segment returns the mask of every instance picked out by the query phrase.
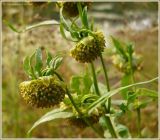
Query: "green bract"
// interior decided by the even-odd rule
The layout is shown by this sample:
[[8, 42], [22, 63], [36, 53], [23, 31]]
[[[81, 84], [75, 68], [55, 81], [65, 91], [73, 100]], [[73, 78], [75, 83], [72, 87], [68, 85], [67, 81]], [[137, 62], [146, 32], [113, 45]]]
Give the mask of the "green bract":
[[105, 45], [105, 40], [104, 36], [102, 32], [95, 32], [93, 33], [94, 37], [93, 36], [89, 36], [85, 37], [79, 41], [71, 51], [71, 56], [77, 60], [78, 61], [82, 63], [89, 63], [96, 59], [97, 57], [101, 55], [101, 52], [103, 52]]
[[[68, 17], [75, 17], [79, 15], [77, 6], [77, 2], [59, 2], [60, 6], [63, 7], [63, 14]], [[91, 3], [92, 2], [81, 2], [81, 5], [83, 9], [85, 6], [89, 7]]]
[[45, 108], [53, 106], [58, 104], [64, 99], [65, 95], [66, 92], [64, 83], [60, 81], [56, 78], [52, 76], [44, 76], [34, 80], [29, 81], [25, 81], [21, 83], [20, 83], [19, 87], [20, 91], [20, 93], [26, 102], [31, 105], [39, 108], [40, 107]]

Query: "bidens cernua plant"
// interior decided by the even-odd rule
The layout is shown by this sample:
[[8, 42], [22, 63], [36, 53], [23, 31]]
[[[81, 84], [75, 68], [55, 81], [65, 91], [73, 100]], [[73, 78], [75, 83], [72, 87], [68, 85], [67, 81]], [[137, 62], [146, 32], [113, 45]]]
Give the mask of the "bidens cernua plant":
[[[98, 137], [127, 138], [133, 137], [131, 133], [125, 124], [120, 124], [118, 119], [128, 112], [135, 111], [137, 114], [137, 120], [135, 120], [135, 124], [137, 127], [137, 137], [143, 137], [141, 132], [142, 128], [141, 123], [141, 109], [147, 106], [151, 102], [156, 100], [158, 96], [157, 92], [146, 88], [139, 87], [137, 86], [149, 83], [158, 79], [157, 77], [151, 80], [139, 83], [136, 83], [135, 76], [136, 72], [141, 70], [143, 68], [142, 61], [142, 56], [136, 53], [133, 44], [121, 42], [114, 37], [110, 37], [106, 38], [103, 32], [99, 29], [95, 29], [93, 22], [89, 22], [87, 10], [91, 8], [92, 4], [91, 2], [56, 2], [57, 6], [59, 9], [60, 20], [58, 21], [53, 20], [49, 21], [45, 21], [18, 32], [10, 23], [6, 22], [7, 25], [19, 33], [44, 25], [49, 25], [53, 24], [59, 25], [61, 35], [69, 41], [74, 42], [74, 45], [68, 51], [71, 57], [79, 63], [85, 63], [86, 68], [82, 74], [77, 75], [73, 75], [70, 82], [66, 82], [62, 75], [58, 70], [62, 63], [63, 55], [56, 55], [54, 58], [49, 51], [46, 51], [46, 60], [43, 60], [42, 51], [39, 47], [30, 57], [28, 55], [24, 60], [24, 70], [29, 77], [28, 81], [20, 82], [19, 89], [20, 94], [25, 101], [32, 106], [38, 108], [43, 108], [54, 107], [54, 109], [43, 116], [36, 122], [29, 131], [29, 134], [36, 127], [42, 123], [56, 119], [65, 119], [69, 124], [74, 125], [82, 129], [89, 127], [96, 133]], [[111, 56], [106, 56], [112, 58], [113, 63], [123, 75], [121, 82], [122, 87], [116, 88], [112, 88], [109, 82], [106, 64], [103, 58], [103, 52], [108, 50], [107, 49], [104, 44], [109, 41], [110, 39], [110, 47], [112, 51]], [[97, 70], [93, 61], [97, 59], [102, 65], [102, 69], [104, 73], [105, 84], [97, 80], [98, 73], [95, 71]], [[110, 98], [116, 94], [120, 94], [122, 99], [123, 100], [113, 100]], [[65, 35], [67, 31], [70, 36]]]

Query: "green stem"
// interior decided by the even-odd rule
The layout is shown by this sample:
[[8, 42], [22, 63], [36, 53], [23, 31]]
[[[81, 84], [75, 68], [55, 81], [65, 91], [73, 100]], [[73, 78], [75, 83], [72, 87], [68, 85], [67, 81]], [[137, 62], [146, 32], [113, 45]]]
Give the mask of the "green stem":
[[83, 114], [82, 113], [76, 105], [73, 98], [68, 89], [69, 88], [66, 88], [67, 94], [72, 104], [78, 113], [81, 118], [82, 116], [82, 118], [86, 123], [88, 125], [101, 137], [104, 137], [102, 133], [96, 128], [92, 125], [92, 124], [87, 118], [83, 118]]
[[[86, 119], [88, 118], [83, 118], [83, 114], [79, 109], [74, 101], [74, 100], [67, 87], [66, 86], [66, 91], [68, 92], [66, 92], [72, 104], [79, 115], [81, 118], [82, 116], [82, 118], [88, 126], [90, 126], [99, 136], [104, 138], [103, 134], [96, 128], [94, 127], [90, 121], [91, 120]], [[54, 72], [61, 81], [64, 81], [62, 77], [61, 77], [59, 73], [58, 75], [58, 73], [54, 71]]]
[[[100, 58], [102, 65], [105, 77], [106, 84], [108, 92], [109, 91], [110, 91], [109, 79], [108, 78], [107, 70], [105, 66], [104, 60], [102, 55], [101, 53]], [[109, 98], [108, 101], [108, 109], [107, 107], [108, 113], [110, 112], [111, 102], [111, 98]]]
[[[139, 107], [136, 109], [137, 115], [137, 119], [138, 117], [137, 124], [137, 130], [138, 136], [140, 139], [141, 135], [141, 111]], [[134, 74], [133, 70], [132, 61], [132, 54], [129, 54], [129, 58], [130, 70], [132, 80], [132, 84], [136, 83], [135, 82]], [[136, 87], [134, 85], [133, 90], [134, 91], [136, 91]], [[137, 101], [139, 101], [138, 97], [137, 96]]]
[[137, 119], [138, 124], [137, 122], [138, 126], [137, 124], [138, 133], [138, 137], [141, 138], [141, 112], [140, 108], [137, 108], [137, 113], [138, 121]]
[[100, 94], [97, 81], [95, 70], [93, 62], [91, 62], [91, 66], [93, 78], [95, 88], [96, 94], [100, 96]]
[[[111, 120], [109, 116], [105, 116], [106, 121], [109, 131], [113, 138], [118, 138], [118, 136], [113, 125]], [[94, 84], [96, 92], [96, 94], [100, 96], [100, 93], [98, 87], [96, 75], [94, 65], [92, 61], [91, 63], [91, 67], [93, 76]], [[105, 105], [103, 105], [104, 108], [107, 113], [108, 113], [108, 111]]]

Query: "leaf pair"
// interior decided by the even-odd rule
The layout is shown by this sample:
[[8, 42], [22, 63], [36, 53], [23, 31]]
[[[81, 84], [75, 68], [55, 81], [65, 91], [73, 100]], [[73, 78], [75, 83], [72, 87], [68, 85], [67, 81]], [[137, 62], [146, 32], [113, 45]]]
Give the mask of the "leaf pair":
[[[24, 61], [23, 62], [23, 67], [26, 73], [27, 74], [31, 77], [33, 78], [31, 79], [36, 79], [38, 77], [42, 76], [41, 70], [43, 66], [42, 59], [42, 53], [40, 48], [38, 48], [34, 54], [33, 52], [33, 54], [30, 58], [29, 56], [25, 57]], [[34, 60], [34, 65], [33, 63]]]
[[23, 67], [27, 75], [28, 75], [33, 79], [37, 79], [38, 77], [51, 75], [54, 74], [55, 70], [59, 67], [62, 62], [63, 58], [61, 55], [56, 55], [58, 56], [52, 57], [52, 56], [48, 51], [46, 52], [47, 56], [46, 64], [44, 69], [43, 68], [43, 63], [42, 52], [41, 48], [38, 48], [32, 56], [30, 58], [29, 56], [25, 57], [25, 58], [23, 62]]

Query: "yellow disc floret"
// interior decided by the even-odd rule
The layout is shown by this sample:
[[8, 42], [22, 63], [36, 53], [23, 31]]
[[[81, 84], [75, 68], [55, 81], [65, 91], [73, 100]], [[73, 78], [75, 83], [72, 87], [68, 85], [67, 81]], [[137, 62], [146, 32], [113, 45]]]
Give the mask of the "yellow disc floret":
[[21, 83], [20, 83], [19, 87], [20, 93], [26, 102], [31, 105], [40, 108], [38, 107], [45, 108], [50, 107], [58, 104], [64, 99], [65, 95], [66, 92], [64, 83], [63, 83], [56, 78], [52, 76], [44, 76], [37, 79], [29, 81], [25, 81]]

